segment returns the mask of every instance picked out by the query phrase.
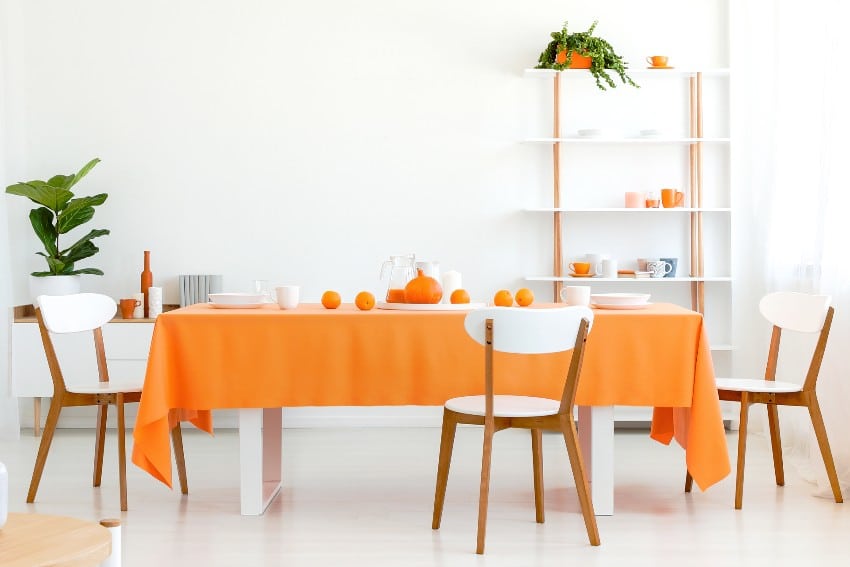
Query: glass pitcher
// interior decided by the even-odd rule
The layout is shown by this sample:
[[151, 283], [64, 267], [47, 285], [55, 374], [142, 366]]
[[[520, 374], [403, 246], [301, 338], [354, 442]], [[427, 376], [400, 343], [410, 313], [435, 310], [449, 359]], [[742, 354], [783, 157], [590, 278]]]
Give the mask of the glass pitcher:
[[389, 280], [386, 298], [386, 303], [404, 303], [404, 289], [408, 282], [416, 276], [415, 261], [415, 254], [406, 254], [402, 255], [391, 255], [389, 260], [382, 263], [380, 274], [381, 280], [388, 276]]

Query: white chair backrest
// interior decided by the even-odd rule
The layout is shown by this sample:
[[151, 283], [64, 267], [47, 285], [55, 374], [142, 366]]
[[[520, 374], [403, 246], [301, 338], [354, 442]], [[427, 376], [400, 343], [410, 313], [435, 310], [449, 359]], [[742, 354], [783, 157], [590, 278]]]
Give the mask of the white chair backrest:
[[800, 332], [816, 333], [822, 329], [831, 301], [831, 297], [826, 295], [815, 295], [792, 292], [776, 292], [764, 296], [760, 302], [759, 307], [761, 314], [774, 325], [784, 329]]
[[470, 337], [480, 344], [485, 345], [485, 320], [494, 319], [494, 349], [503, 352], [525, 354], [536, 354], [558, 352], [573, 349], [581, 320], [586, 318], [591, 326], [594, 312], [582, 305], [547, 309], [537, 309], [525, 307], [498, 307], [477, 309], [468, 313], [465, 319], [465, 328]]
[[102, 294], [86, 293], [58, 296], [39, 295], [36, 300], [40, 309], [45, 325], [50, 332], [57, 333], [69, 333], [89, 331], [102, 326], [113, 318], [117, 310], [117, 303], [110, 297]]

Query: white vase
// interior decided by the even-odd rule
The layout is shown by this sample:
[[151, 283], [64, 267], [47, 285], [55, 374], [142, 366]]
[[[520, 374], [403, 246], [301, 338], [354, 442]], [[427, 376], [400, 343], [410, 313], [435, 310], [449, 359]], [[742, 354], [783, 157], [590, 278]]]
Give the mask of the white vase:
[[66, 295], [79, 293], [81, 289], [81, 275], [65, 275], [38, 277], [29, 275], [29, 286], [30, 296], [35, 307], [36, 299], [39, 295]]
[[8, 473], [4, 464], [0, 461], [0, 528], [2, 528], [7, 521], [8, 503]]

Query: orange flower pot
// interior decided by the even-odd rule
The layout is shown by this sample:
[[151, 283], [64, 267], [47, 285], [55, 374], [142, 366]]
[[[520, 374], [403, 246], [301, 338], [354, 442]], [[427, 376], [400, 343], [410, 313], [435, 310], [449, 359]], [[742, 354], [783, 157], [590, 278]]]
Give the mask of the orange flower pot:
[[[580, 69], [589, 69], [591, 66], [592, 58], [584, 56], [576, 52], [572, 52], [571, 62], [570, 63], [569, 68]], [[560, 51], [556, 56], [556, 63], [563, 64], [567, 61], [567, 55], [566, 51]]]

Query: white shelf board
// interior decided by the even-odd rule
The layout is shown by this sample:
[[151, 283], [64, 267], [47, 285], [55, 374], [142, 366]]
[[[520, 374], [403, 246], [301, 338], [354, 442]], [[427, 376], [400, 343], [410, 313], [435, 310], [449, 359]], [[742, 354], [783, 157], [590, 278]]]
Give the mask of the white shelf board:
[[574, 213], [642, 213], [646, 214], [663, 212], [667, 213], [688, 212], [731, 212], [731, 208], [699, 208], [683, 207], [665, 208], [661, 207], [655, 208], [617, 208], [613, 207], [579, 208], [567, 208], [541, 207], [524, 209], [529, 212], [544, 212], [551, 213], [555, 212]]
[[[675, 67], [670, 69], [628, 68], [625, 73], [634, 79], [637, 76], [645, 77], [650, 76], [668, 77], [672, 76], [689, 77], [701, 73], [705, 76], [727, 76], [731, 73], [729, 68], [715, 68], [707, 69], [683, 67], [679, 68]], [[592, 77], [588, 69], [568, 69], [563, 71], [559, 71], [551, 69], [541, 69], [529, 68], [524, 70], [524, 75], [529, 77], [550, 78], [559, 73], [568, 76], [585, 76]], [[620, 85], [619, 77], [614, 70], [608, 69], [608, 74]]]
[[672, 137], [584, 137], [574, 136], [576, 137], [551, 137], [529, 138], [524, 141], [527, 143], [533, 143], [552, 144], [556, 143], [577, 144], [682, 144], [705, 143], [729, 143], [731, 138], [725, 137], [720, 138]]
[[717, 344], [715, 345], [710, 345], [710, 350], [713, 351], [732, 351], [734, 347], [730, 344]]
[[600, 277], [578, 278], [567, 276], [560, 277], [554, 276], [525, 276], [524, 280], [531, 281], [536, 281], [555, 282], [559, 281], [566, 282], [586, 282], [584, 283], [597, 282], [638, 283], [664, 283], [687, 282], [703, 281], [704, 282], [732, 282], [732, 277], [684, 277], [662, 278], [608, 278]]

